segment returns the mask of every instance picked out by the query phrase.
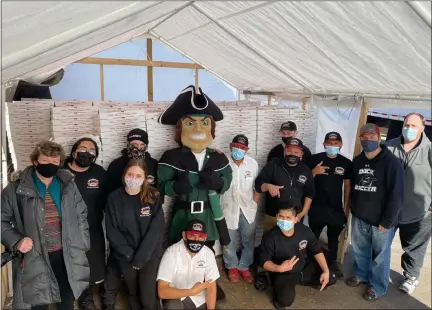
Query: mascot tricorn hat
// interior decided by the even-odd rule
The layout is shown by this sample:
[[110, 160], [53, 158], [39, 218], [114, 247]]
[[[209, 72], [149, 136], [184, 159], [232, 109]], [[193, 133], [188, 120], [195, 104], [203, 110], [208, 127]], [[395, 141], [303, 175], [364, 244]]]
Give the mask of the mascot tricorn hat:
[[159, 118], [158, 122], [165, 125], [176, 125], [179, 119], [181, 119], [185, 116], [190, 115], [210, 115], [215, 122], [223, 120], [223, 113], [213, 101], [205, 94], [203, 92], [201, 88], [199, 88], [199, 93], [196, 93], [196, 88], [192, 85], [191, 85], [181, 91], [181, 92], [170, 107], [164, 111]]

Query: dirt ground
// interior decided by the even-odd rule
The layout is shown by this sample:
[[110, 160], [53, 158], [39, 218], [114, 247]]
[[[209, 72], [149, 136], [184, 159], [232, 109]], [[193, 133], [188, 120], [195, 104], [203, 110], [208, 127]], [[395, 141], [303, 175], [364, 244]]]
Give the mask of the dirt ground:
[[[420, 284], [412, 295], [408, 295], [403, 293], [398, 290], [398, 285], [403, 279], [400, 264], [400, 258], [402, 251], [398, 237], [396, 237], [392, 246], [392, 256], [390, 282], [389, 290], [387, 295], [373, 302], [365, 301], [362, 296], [363, 287], [351, 288], [345, 285], [344, 281], [340, 281], [323, 292], [307, 287], [298, 286], [296, 292], [296, 300], [290, 309], [431, 309], [431, 244], [429, 246], [421, 274]], [[252, 285], [248, 285], [244, 283], [230, 283], [227, 278], [225, 273], [221, 271], [221, 278], [219, 283], [227, 295], [226, 303], [217, 305], [217, 309], [274, 309], [270, 299], [270, 291], [264, 292], [257, 291]], [[351, 264], [348, 254], [347, 255], [342, 269], [348, 277]], [[128, 309], [125, 306], [125, 298], [119, 295], [117, 306], [117, 310]], [[100, 305], [98, 296], [97, 299], [97, 306]], [[3, 309], [11, 309], [10, 306]]]

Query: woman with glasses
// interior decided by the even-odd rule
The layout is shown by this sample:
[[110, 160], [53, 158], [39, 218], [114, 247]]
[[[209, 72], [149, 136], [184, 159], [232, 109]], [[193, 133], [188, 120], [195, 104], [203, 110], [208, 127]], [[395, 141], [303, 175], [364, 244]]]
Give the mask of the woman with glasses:
[[95, 162], [99, 154], [99, 149], [96, 142], [87, 136], [78, 140], [73, 146], [65, 168], [69, 169], [75, 176], [75, 182], [88, 209], [88, 216], [87, 218], [90, 230], [90, 239], [91, 249], [87, 252], [87, 256], [90, 267], [90, 287], [81, 296], [78, 301], [80, 310], [91, 310], [96, 309], [93, 299], [94, 286], [104, 281], [105, 273], [105, 239], [102, 225], [105, 202], [102, 194], [103, 184], [105, 177], [105, 172], [104, 168], [97, 164]]

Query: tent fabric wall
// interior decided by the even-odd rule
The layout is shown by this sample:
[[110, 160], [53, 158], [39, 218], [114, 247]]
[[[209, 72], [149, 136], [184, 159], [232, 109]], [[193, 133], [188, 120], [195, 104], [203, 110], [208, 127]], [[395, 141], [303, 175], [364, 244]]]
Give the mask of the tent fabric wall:
[[[238, 89], [260, 90], [313, 91], [382, 92], [420, 94], [431, 93], [431, 27], [405, 2], [342, 1], [338, 2], [291, 2], [235, 1], [187, 2], [183, 1], [153, 2], [61, 2], [4, 2], [2, 11], [3, 51], [2, 82], [19, 77], [26, 78], [58, 68], [113, 46], [143, 35], [155, 37], [173, 47]], [[430, 15], [430, 5], [424, 8]]]

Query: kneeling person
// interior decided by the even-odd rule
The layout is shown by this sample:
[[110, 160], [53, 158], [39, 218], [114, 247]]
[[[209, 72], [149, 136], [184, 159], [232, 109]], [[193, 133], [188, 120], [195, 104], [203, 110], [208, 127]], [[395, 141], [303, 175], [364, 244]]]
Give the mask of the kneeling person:
[[217, 289], [216, 281], [220, 276], [216, 263], [215, 256], [211, 249], [204, 245], [207, 238], [206, 228], [206, 224], [198, 219], [194, 219], [189, 222], [185, 231], [182, 233], [183, 239], [168, 248], [164, 254], [160, 265], [157, 278], [158, 284], [158, 293], [159, 297], [162, 301], [164, 309], [215, 309]]
[[324, 256], [316, 238], [310, 228], [298, 222], [296, 206], [291, 203], [286, 203], [281, 205], [277, 215], [277, 227], [275, 227], [264, 235], [261, 245], [260, 260], [263, 268], [269, 272], [273, 290], [273, 304], [277, 309], [291, 306], [295, 299], [295, 288], [297, 284], [319, 287], [321, 291], [327, 286], [332, 285], [336, 283], [336, 278], [334, 274], [330, 272]]

